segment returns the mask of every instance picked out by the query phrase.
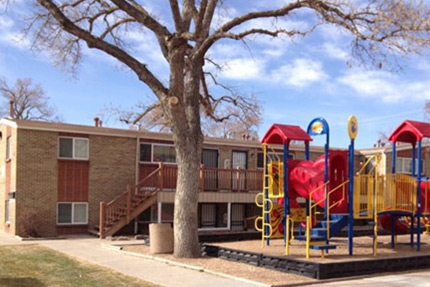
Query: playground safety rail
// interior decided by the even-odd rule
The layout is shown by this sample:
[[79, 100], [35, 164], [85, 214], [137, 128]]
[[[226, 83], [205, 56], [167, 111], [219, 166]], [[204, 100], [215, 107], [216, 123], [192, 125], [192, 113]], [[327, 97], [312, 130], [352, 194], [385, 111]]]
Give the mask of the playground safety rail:
[[[346, 193], [347, 187], [348, 182], [349, 184], [349, 180], [346, 180], [346, 181], [340, 184], [336, 187], [328, 192], [327, 195], [328, 199], [327, 201], [329, 205], [327, 209], [327, 220], [326, 218], [327, 224], [327, 240], [331, 239], [330, 238], [330, 209], [332, 209], [334, 207], [339, 205], [342, 201], [346, 200], [346, 196], [347, 192]], [[334, 203], [330, 205], [330, 195], [339, 189], [342, 188], [342, 197], [338, 200], [334, 202]]]
[[399, 211], [411, 213], [416, 212], [416, 192], [417, 184], [415, 178], [404, 174], [387, 174], [378, 176], [376, 181], [375, 208], [378, 213], [386, 211]]
[[[354, 219], [373, 219], [374, 215], [374, 200], [375, 180], [378, 176], [377, 168], [381, 161], [382, 158], [380, 154], [369, 157], [368, 159], [363, 165], [354, 177], [354, 190], [353, 194], [354, 212]], [[373, 162], [373, 167], [366, 173], [368, 174], [363, 174], [367, 167]]]

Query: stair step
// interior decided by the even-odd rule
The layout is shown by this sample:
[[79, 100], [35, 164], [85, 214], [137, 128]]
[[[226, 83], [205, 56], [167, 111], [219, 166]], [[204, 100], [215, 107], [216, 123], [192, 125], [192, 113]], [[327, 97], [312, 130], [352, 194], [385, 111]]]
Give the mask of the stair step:
[[[340, 222], [340, 220], [330, 220], [330, 226], [332, 226]], [[321, 223], [323, 227], [327, 227], [327, 221], [321, 221]]]
[[311, 231], [311, 236], [321, 236], [326, 237], [327, 235], [327, 228], [312, 228]]
[[[324, 241], [328, 238], [325, 236], [317, 236], [311, 235], [310, 240], [311, 242], [316, 241]], [[306, 241], [306, 236], [296, 236], [293, 238], [299, 241]]]
[[335, 245], [325, 244], [323, 245], [312, 245], [311, 244], [310, 249], [317, 250], [324, 250], [335, 249], [338, 247]]

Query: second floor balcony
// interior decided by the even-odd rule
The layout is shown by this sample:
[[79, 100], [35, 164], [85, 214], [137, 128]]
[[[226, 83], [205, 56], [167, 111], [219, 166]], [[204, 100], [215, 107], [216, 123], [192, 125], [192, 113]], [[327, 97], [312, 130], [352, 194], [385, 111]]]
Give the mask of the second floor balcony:
[[[253, 170], [249, 169], [242, 169], [238, 168], [234, 169], [207, 168], [202, 165], [200, 169], [200, 190], [203, 192], [257, 192], [262, 190], [263, 184], [263, 175], [262, 170], [257, 169]], [[139, 175], [140, 180], [145, 178], [159, 168], [157, 177], [151, 177], [154, 178], [146, 183], [147, 187], [152, 187], [158, 185], [161, 190], [170, 190], [174, 191], [176, 188], [178, 170], [177, 165], [160, 163], [156, 164], [152, 163], [140, 164]]]

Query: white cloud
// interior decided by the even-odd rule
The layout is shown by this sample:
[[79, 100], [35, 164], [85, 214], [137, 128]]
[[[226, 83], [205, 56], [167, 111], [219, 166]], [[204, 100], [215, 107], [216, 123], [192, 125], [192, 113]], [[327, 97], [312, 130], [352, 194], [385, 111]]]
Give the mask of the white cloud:
[[325, 53], [325, 55], [330, 57], [334, 59], [345, 61], [348, 60], [349, 56], [349, 54], [339, 46], [334, 44], [330, 42], [327, 42], [323, 44], [323, 50]]
[[396, 103], [413, 100], [420, 101], [430, 98], [430, 82], [422, 81], [411, 81], [407, 79], [399, 77], [398, 75], [382, 71], [368, 71], [356, 69], [350, 70], [343, 76], [338, 79], [339, 83], [347, 86], [353, 89], [359, 97], [378, 99], [388, 103]]
[[9, 16], [4, 15], [0, 15], [0, 29], [7, 29], [13, 26], [14, 24], [13, 20], [8, 17]]
[[314, 83], [324, 81], [329, 78], [328, 74], [324, 71], [322, 63], [318, 61], [314, 61], [310, 59], [303, 58], [299, 58], [294, 60], [292, 64], [284, 65], [275, 70], [271, 74], [273, 79], [277, 81], [282, 82], [289, 86], [292, 86], [298, 88], [303, 88], [308, 86]]
[[215, 44], [209, 51], [209, 56], [215, 58], [215, 59], [222, 58], [237, 58], [242, 57], [245, 55], [251, 55], [250, 51], [246, 49], [245, 44], [244, 46], [242, 42], [234, 41], [235, 42], [222, 40]]
[[239, 58], [237, 59], [233, 59], [226, 62], [224, 69], [221, 73], [221, 77], [229, 79], [240, 80], [252, 80], [259, 79], [263, 78], [264, 62], [260, 60], [256, 60], [247, 58]]
[[0, 31], [0, 37], [1, 41], [9, 45], [19, 49], [22, 50], [28, 50], [31, 46], [30, 40], [20, 33], [11, 31], [11, 32], [4, 31]]

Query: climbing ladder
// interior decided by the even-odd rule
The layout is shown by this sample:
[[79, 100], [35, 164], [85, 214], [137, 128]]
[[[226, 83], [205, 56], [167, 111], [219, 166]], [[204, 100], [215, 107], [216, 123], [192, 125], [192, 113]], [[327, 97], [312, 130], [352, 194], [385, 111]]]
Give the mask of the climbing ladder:
[[[264, 165], [263, 182], [263, 188], [262, 192], [257, 194], [255, 199], [256, 205], [262, 209], [262, 216], [257, 217], [255, 221], [255, 230], [262, 232], [262, 246], [264, 246], [264, 241], [270, 238], [272, 234], [272, 227], [270, 223], [270, 214], [273, 209], [273, 204], [272, 199], [282, 198], [284, 197], [283, 176], [283, 164], [281, 159], [273, 148], [267, 144], [263, 144], [263, 149], [264, 153], [263, 158]], [[269, 149], [272, 151], [269, 153]]]

